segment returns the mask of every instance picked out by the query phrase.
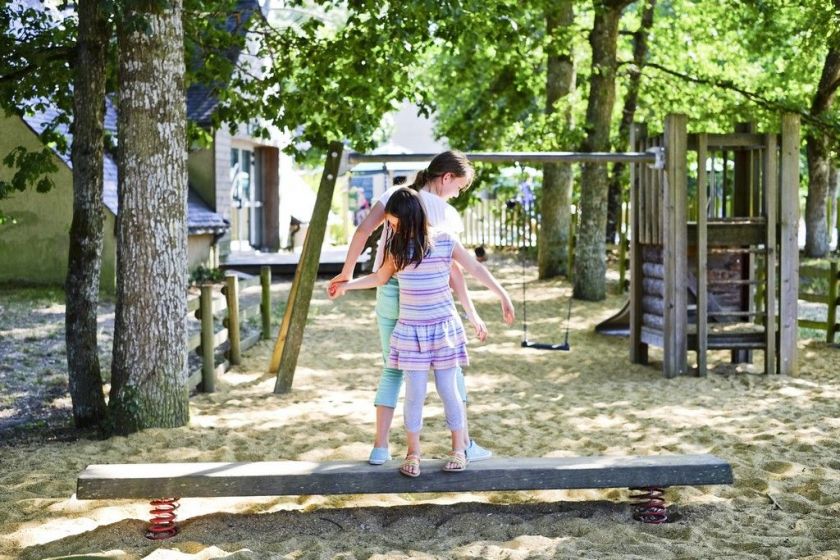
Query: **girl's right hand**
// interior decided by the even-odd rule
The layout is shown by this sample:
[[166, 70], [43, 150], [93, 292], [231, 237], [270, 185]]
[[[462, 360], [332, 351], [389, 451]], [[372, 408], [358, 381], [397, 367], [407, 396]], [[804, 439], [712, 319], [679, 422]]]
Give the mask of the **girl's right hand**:
[[466, 316], [467, 319], [471, 324], [475, 330], [475, 333], [478, 339], [482, 342], [486, 340], [488, 333], [486, 325], [482, 319], [476, 314], [467, 313]]
[[513, 304], [509, 296], [505, 290], [500, 300], [502, 316], [504, 321], [507, 325], [512, 325], [515, 319], [515, 312]]
[[346, 281], [334, 284], [330, 284], [327, 288], [327, 295], [330, 300], [334, 300], [346, 294]]

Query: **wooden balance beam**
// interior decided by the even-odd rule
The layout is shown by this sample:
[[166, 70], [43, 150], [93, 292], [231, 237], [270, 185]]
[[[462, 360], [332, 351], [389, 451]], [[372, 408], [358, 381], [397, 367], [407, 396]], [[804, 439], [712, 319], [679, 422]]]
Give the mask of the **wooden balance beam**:
[[495, 458], [471, 464], [464, 473], [448, 473], [441, 471], [444, 461], [425, 460], [421, 465], [422, 474], [417, 478], [409, 478], [398, 474], [399, 461], [392, 461], [381, 466], [373, 466], [360, 462], [315, 462], [291, 461], [236, 463], [179, 463], [90, 465], [78, 476], [77, 499], [184, 497], [218, 497], [284, 495], [316, 495], [390, 493], [448, 492], [657, 487], [732, 484], [731, 465], [713, 455], [674, 455], [662, 456], [531, 458]]
[[634, 518], [651, 524], [667, 522], [667, 512], [662, 489], [669, 486], [731, 484], [733, 480], [731, 466], [720, 458], [705, 455], [545, 458], [495, 458], [471, 464], [464, 473], [442, 472], [443, 460], [421, 462], [422, 474], [417, 478], [408, 478], [398, 473], [399, 461], [391, 461], [379, 467], [360, 462], [314, 462], [290, 461], [235, 463], [174, 463], [90, 465], [78, 476], [77, 499], [152, 498], [151, 520], [146, 535], [149, 539], [166, 539], [178, 533], [175, 517], [176, 501], [183, 497], [223, 497], [246, 496], [365, 494], [614, 488], [624, 487], [643, 492], [631, 496], [637, 503]]

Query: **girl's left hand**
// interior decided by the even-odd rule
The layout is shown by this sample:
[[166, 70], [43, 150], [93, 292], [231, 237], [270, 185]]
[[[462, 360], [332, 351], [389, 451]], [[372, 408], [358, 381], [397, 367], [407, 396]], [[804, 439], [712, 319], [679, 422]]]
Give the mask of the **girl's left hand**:
[[475, 330], [475, 333], [478, 339], [482, 342], [486, 340], [488, 333], [486, 325], [482, 319], [476, 314], [471, 314], [467, 313], [467, 319], [471, 324]]

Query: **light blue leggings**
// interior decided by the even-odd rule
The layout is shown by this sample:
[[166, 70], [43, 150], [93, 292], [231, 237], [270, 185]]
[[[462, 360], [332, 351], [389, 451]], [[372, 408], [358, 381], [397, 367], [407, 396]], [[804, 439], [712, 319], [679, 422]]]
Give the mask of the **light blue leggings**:
[[[403, 370], [388, 367], [390, 348], [390, 338], [399, 316], [399, 288], [398, 281], [392, 277], [387, 284], [377, 288], [376, 309], [384, 365], [378, 386], [374, 404], [378, 406], [386, 406], [392, 408], [396, 408], [403, 380]], [[455, 373], [455, 380], [459, 394], [464, 403], [468, 401], [463, 372], [459, 366]]]
[[[421, 431], [423, 424], [423, 417], [422, 412], [427, 390], [428, 371], [405, 371], [406, 385], [404, 408], [404, 424], [407, 432], [417, 433]], [[447, 426], [451, 431], [464, 429], [464, 409], [456, 385], [456, 368], [434, 370], [436, 389], [443, 403]]]

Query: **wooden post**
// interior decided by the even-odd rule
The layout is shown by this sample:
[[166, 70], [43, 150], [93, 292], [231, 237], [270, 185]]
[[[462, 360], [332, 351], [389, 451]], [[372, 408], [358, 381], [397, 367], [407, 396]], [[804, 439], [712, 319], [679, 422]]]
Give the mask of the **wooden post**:
[[230, 344], [230, 348], [228, 357], [231, 364], [236, 365], [241, 364], [240, 324], [239, 317], [239, 292], [238, 277], [234, 274], [230, 274], [225, 277], [225, 285], [223, 292], [226, 298], [227, 306], [227, 316], [225, 320], [225, 325], [228, 330], [228, 339]]
[[[648, 345], [641, 342], [643, 285], [642, 264], [642, 236], [645, 235], [643, 225], [645, 208], [642, 202], [647, 184], [646, 179], [649, 175], [647, 163], [630, 163], [630, 203], [631, 217], [628, 223], [630, 231], [630, 359], [632, 363], [648, 363]], [[646, 127], [642, 124], [635, 123], [630, 130], [630, 143], [631, 149], [641, 148], [646, 137]]]
[[261, 339], [269, 339], [271, 335], [271, 270], [270, 266], [262, 266], [260, 275], [261, 281], [261, 303], [260, 308], [262, 323], [262, 330]]
[[707, 215], [707, 184], [706, 169], [708, 142], [707, 134], [703, 133], [698, 135], [697, 160], [698, 169], [697, 182], [697, 306], [696, 347], [698, 376], [707, 376], [708, 317], [708, 296]]
[[776, 243], [778, 228], [777, 204], [779, 193], [777, 138], [776, 134], [765, 134], [765, 141], [763, 179], [763, 191], [766, 225], [765, 248], [766, 246], [765, 267], [764, 305], [766, 313], [765, 320], [765, 374], [776, 374], [776, 310], [777, 306], [776, 291]]
[[627, 269], [626, 261], [627, 257], [627, 252], [626, 248], [627, 238], [624, 210], [624, 205], [622, 202], [621, 208], [618, 214], [623, 218], [618, 223], [619, 243], [618, 257], [619, 261], [619, 280], [618, 293], [620, 294], [624, 293]]
[[838, 262], [832, 261], [830, 264], [829, 276], [828, 299], [827, 328], [827, 342], [832, 345], [837, 328], [838, 283], [840, 280], [838, 277]]
[[200, 338], [201, 342], [202, 368], [202, 391], [206, 393], [210, 393], [215, 392], [214, 326], [213, 307], [213, 294], [211, 285], [202, 285], [200, 288], [200, 300], [199, 311], [201, 326]]
[[576, 240], [577, 242], [576, 235], [578, 214], [578, 210], [576, 206], [575, 212], [570, 214], [569, 229], [568, 241], [567, 274], [566, 273], [567, 278], [571, 278], [574, 270], [575, 252]]
[[274, 393], [284, 393], [290, 391], [293, 380], [312, 294], [320, 262], [320, 254], [326, 230], [328, 216], [341, 160], [343, 145], [339, 142], [332, 142], [328, 148], [326, 161], [309, 226], [289, 296], [286, 308], [269, 367], [269, 372], [277, 374]]
[[780, 294], [779, 311], [780, 315], [779, 328], [779, 373], [785, 375], [798, 376], [797, 350], [798, 328], [797, 322], [799, 281], [798, 277], [799, 259], [798, 233], [799, 219], [799, 189], [800, 123], [799, 116], [794, 114], [783, 114], [781, 121], [780, 198]]
[[687, 116], [680, 114], [670, 114], [666, 117], [664, 138], [666, 170], [660, 174], [664, 181], [663, 190], [662, 223], [663, 254], [665, 273], [665, 299], [663, 341], [663, 374], [668, 378], [687, 373], [687, 230], [686, 226], [687, 168]]

